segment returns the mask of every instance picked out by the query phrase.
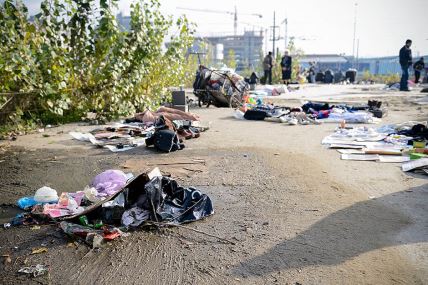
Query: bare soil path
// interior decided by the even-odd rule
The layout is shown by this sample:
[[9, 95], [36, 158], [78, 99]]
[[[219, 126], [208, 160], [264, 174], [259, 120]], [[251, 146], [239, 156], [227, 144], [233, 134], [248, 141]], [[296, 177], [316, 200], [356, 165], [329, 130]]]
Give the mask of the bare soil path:
[[[53, 225], [44, 225], [38, 230], [22, 227], [0, 230], [0, 255], [10, 255], [12, 261], [0, 260], [0, 284], [100, 284], [124, 282], [131, 284], [297, 284], [428, 284], [428, 181], [426, 177], [402, 173], [399, 165], [368, 162], [341, 161], [337, 152], [323, 148], [320, 143], [323, 137], [334, 131], [336, 124], [325, 124], [317, 126], [290, 126], [266, 122], [239, 121], [232, 118], [230, 109], [195, 109], [207, 121], [211, 121], [211, 129], [196, 140], [187, 140], [185, 150], [169, 154], [159, 154], [142, 148], [118, 155], [71, 140], [67, 133], [72, 130], [90, 130], [89, 126], [68, 125], [46, 130], [47, 138], [38, 133], [21, 137], [15, 142], [0, 144], [0, 198], [2, 222], [11, 211], [10, 206], [20, 197], [32, 194], [39, 186], [48, 185], [60, 191], [81, 191], [94, 175], [109, 168], [117, 168], [135, 174], [153, 168], [153, 163], [178, 162], [191, 158], [204, 159], [206, 164], [184, 168], [179, 165], [162, 166], [160, 169], [178, 179], [181, 184], [195, 186], [210, 195], [214, 202], [215, 214], [205, 220], [187, 225], [233, 241], [233, 245], [184, 229], [176, 228], [153, 232], [137, 231], [122, 240], [112, 242], [99, 251], [90, 251], [85, 245], [71, 242]], [[384, 93], [381, 100], [389, 102], [390, 113], [383, 123], [395, 123], [411, 120], [428, 120], [427, 108], [409, 103], [410, 94]], [[33, 278], [16, 274], [19, 268], [39, 263], [49, 265], [49, 275]], [[351, 101], [365, 100], [359, 95], [378, 97], [378, 91], [365, 91], [358, 95], [334, 90]], [[31, 247], [47, 246], [49, 252], [30, 256]], [[298, 99], [279, 98], [287, 104], [299, 105]]]

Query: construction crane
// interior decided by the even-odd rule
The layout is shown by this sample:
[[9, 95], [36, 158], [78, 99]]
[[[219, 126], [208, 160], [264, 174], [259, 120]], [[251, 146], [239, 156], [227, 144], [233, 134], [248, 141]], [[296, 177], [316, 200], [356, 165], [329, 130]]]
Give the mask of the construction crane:
[[[233, 15], [234, 17], [234, 33], [235, 37], [237, 35], [238, 19], [237, 7], [235, 6], [234, 12], [230, 11], [215, 10], [205, 9], [201, 9], [182, 7], [176, 7], [176, 9], [192, 11], [200, 12], [215, 13], [226, 14]], [[264, 17], [260, 14], [255, 13], [252, 13], [248, 14], [241, 14], [239, 15], [256, 16], [260, 18]]]

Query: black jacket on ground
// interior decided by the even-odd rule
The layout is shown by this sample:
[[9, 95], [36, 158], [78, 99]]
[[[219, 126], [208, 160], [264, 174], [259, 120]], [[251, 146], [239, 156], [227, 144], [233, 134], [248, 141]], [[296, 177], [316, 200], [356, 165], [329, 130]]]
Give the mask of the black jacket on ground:
[[407, 46], [403, 46], [400, 50], [399, 55], [399, 59], [400, 65], [404, 67], [408, 67], [412, 65], [412, 56], [411, 49], [406, 47]]

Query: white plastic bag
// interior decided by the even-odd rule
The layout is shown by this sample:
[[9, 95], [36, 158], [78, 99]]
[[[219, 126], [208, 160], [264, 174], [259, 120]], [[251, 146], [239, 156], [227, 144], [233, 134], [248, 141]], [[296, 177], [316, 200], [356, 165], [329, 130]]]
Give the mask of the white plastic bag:
[[56, 190], [46, 186], [43, 186], [37, 190], [34, 196], [34, 200], [37, 202], [42, 203], [56, 202], [59, 198]]
[[243, 120], [244, 118], [244, 113], [239, 110], [235, 110], [233, 114], [233, 116], [237, 119]]

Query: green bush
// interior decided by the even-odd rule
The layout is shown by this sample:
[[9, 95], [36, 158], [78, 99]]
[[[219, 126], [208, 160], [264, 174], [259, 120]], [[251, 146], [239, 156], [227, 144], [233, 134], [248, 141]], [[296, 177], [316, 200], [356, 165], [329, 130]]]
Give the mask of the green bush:
[[[159, 0], [139, 0], [131, 6], [131, 31], [121, 31], [112, 10], [117, 6], [117, 0], [44, 0], [41, 5], [41, 13], [35, 16], [34, 21], [29, 21], [26, 7], [19, 1], [5, 0], [0, 9], [0, 124], [12, 124], [16, 126], [31, 121], [46, 123], [70, 121], [75, 120], [89, 111], [95, 111], [101, 116], [109, 119], [130, 114], [148, 107], [158, 106], [165, 99], [167, 87], [181, 84], [185, 75], [189, 76], [185, 62], [187, 49], [192, 43], [193, 26], [184, 16], [175, 21], [161, 14]], [[163, 48], [164, 41], [171, 34], [167, 48]]]
[[369, 70], [365, 70], [362, 75], [362, 80], [365, 81], [372, 81], [376, 83], [380, 83], [389, 84], [396, 83], [400, 81], [400, 75], [396, 73], [393, 73], [385, 75], [378, 75], [372, 74]]

